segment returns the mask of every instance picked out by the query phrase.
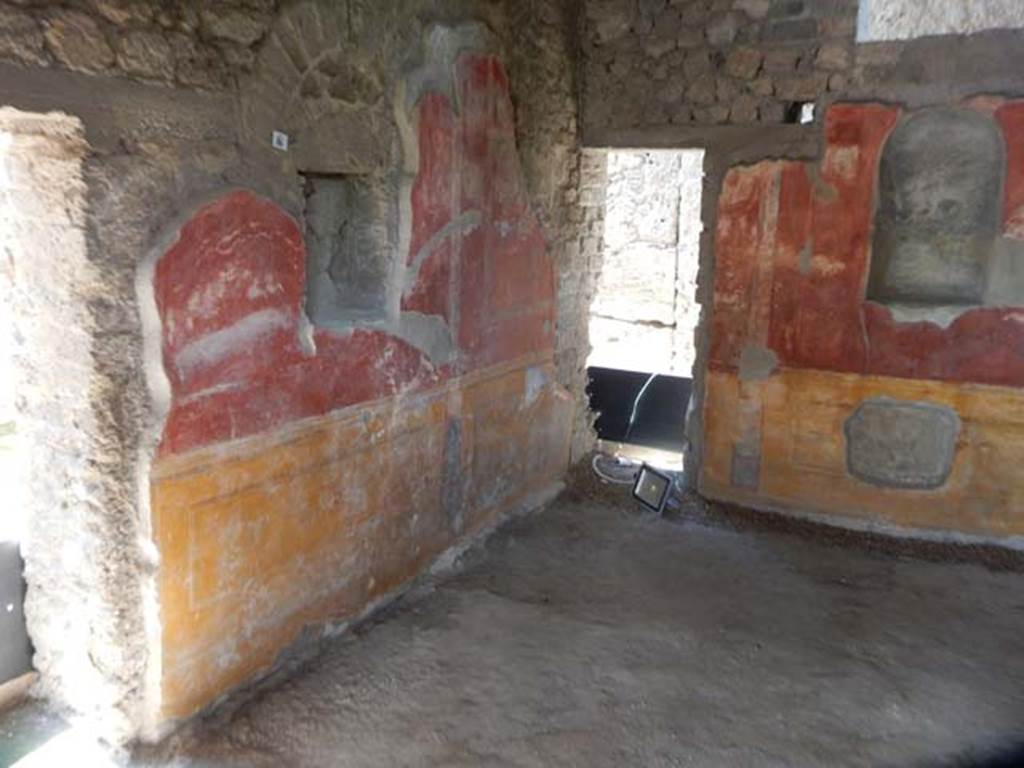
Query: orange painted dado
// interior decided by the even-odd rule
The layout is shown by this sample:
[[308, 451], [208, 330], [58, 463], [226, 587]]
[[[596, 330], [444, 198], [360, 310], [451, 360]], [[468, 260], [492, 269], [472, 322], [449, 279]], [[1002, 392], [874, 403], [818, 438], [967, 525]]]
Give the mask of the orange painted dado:
[[[906, 527], [954, 531], [993, 537], [1024, 535], [1024, 487], [1019, 470], [1024, 464], [1024, 391], [1014, 388], [791, 369], [779, 371], [765, 380], [742, 382], [736, 374], [715, 371], [709, 374], [705, 415], [705, 448], [701, 491], [715, 498], [756, 506], [771, 506], [787, 510], [831, 514]], [[946, 483], [937, 490], [893, 490], [862, 482], [847, 473], [844, 422], [863, 400], [880, 397], [948, 406], [956, 411], [961, 421], [953, 469]], [[749, 438], [749, 425], [745, 419], [752, 409], [759, 417], [761, 469], [758, 488], [736, 488], [731, 481], [733, 446]]]
[[327, 627], [357, 617], [367, 606], [411, 580], [450, 545], [497, 521], [500, 515], [554, 484], [567, 467], [570, 400], [553, 382], [552, 365], [544, 359], [527, 358], [476, 372], [428, 392], [359, 405], [253, 437], [158, 460], [152, 474], [153, 535], [162, 557], [159, 584], [162, 627], [161, 719], [167, 721], [186, 717], [272, 665], [280, 652], [298, 639], [306, 627]]

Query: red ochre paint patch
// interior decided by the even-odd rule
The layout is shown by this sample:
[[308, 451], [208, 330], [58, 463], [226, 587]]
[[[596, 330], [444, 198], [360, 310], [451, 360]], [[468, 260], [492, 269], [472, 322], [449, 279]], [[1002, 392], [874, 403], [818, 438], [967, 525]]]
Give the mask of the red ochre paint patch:
[[314, 335], [315, 355], [305, 351], [300, 342], [300, 311], [305, 279], [305, 254], [297, 223], [273, 204], [243, 190], [229, 194], [199, 211], [182, 229], [178, 240], [161, 259], [156, 270], [156, 296], [163, 324], [163, 361], [172, 388], [172, 404], [161, 446], [162, 455], [178, 453], [215, 442], [252, 435], [300, 418], [320, 415], [340, 407], [437, 384], [439, 374], [430, 361], [406, 343], [381, 332], [358, 331], [342, 335], [318, 330]]
[[553, 348], [555, 277], [539, 224], [529, 206], [515, 145], [514, 119], [507, 78], [499, 61], [492, 56], [464, 55], [457, 66], [458, 114], [443, 94], [427, 93], [417, 105], [420, 167], [411, 192], [411, 241], [405, 264], [422, 263], [401, 301], [402, 310], [442, 317], [449, 326], [457, 349], [455, 364], [436, 365], [411, 345], [383, 331], [362, 330], [340, 333], [318, 328], [313, 335], [315, 352], [301, 344], [302, 305], [305, 285], [305, 249], [298, 223], [272, 203], [246, 191], [235, 191], [202, 208], [181, 228], [178, 239], [157, 263], [154, 288], [162, 325], [163, 360], [173, 400], [160, 447], [160, 455], [177, 454], [217, 442], [248, 436], [347, 406], [434, 387], [453, 375]]

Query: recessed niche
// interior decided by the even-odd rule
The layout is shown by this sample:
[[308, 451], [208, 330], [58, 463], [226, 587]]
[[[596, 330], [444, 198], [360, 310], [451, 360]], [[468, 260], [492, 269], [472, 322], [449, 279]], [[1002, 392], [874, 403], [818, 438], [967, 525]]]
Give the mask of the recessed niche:
[[1005, 150], [1000, 132], [990, 116], [963, 109], [930, 109], [912, 116], [896, 128], [884, 148], [880, 163], [878, 197], [868, 298], [884, 303], [942, 307], [979, 305], [984, 301], [989, 265], [1001, 233], [1001, 200], [1005, 171]]
[[307, 314], [314, 325], [340, 327], [363, 323], [386, 322], [391, 314], [395, 252], [389, 233], [388, 184], [370, 175], [330, 175], [304, 174], [307, 263]]

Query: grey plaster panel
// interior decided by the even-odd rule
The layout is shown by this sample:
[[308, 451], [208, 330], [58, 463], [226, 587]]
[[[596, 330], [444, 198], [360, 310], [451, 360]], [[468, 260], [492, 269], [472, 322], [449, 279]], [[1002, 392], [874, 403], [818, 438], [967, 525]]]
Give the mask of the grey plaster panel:
[[960, 420], [957, 414], [947, 407], [924, 403], [901, 401], [885, 398], [876, 398], [863, 401], [845, 423], [847, 469], [851, 475], [875, 486], [898, 489], [935, 489], [945, 484], [953, 465], [957, 437], [960, 430]]
[[760, 446], [754, 445], [736, 444], [733, 448], [731, 467], [731, 482], [733, 486], [750, 490], [757, 490], [760, 484], [761, 464]]

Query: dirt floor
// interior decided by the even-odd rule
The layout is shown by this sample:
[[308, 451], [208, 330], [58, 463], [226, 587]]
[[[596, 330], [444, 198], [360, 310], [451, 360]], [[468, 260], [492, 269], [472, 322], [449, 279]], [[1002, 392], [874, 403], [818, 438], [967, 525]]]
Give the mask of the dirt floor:
[[467, 558], [461, 573], [415, 594], [331, 647], [288, 679], [232, 711], [225, 711], [138, 760], [150, 765], [261, 766], [963, 766], [1024, 743], [1024, 578], [1014, 558], [978, 563], [942, 562], [936, 551], [892, 551], [868, 539], [752, 525], [747, 517], [692, 502], [674, 520], [656, 519], [638, 512], [624, 492], [583, 481], [541, 514], [512, 524]]

